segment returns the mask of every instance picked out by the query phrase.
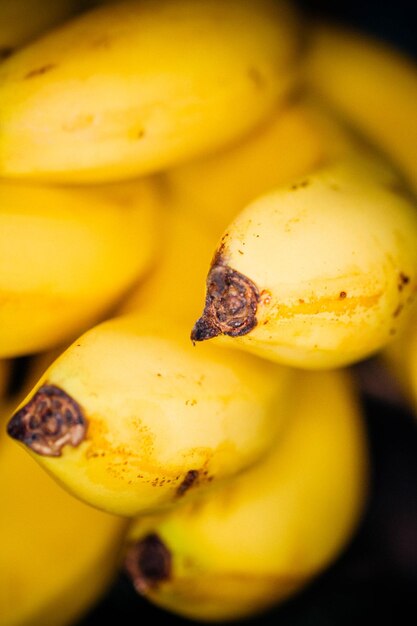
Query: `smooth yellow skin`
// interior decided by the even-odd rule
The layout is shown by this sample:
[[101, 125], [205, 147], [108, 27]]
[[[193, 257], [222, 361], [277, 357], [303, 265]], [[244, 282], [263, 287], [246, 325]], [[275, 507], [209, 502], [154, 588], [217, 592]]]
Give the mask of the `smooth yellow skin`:
[[55, 29], [6, 60], [0, 68], [0, 175], [25, 179], [76, 183], [109, 182], [154, 172], [229, 144], [260, 124], [289, 93], [297, 81], [300, 39], [299, 18], [288, 1], [263, 0], [253, 3], [242, 0], [161, 0], [130, 0], [97, 7]]
[[264, 460], [206, 497], [187, 504], [164, 516], [149, 518], [139, 517], [133, 521], [127, 536], [126, 554], [133, 543], [155, 532], [171, 553], [172, 567], [169, 577], [142, 592], [151, 602], [178, 615], [204, 622], [234, 620], [254, 616], [298, 593], [336, 559], [349, 543], [361, 519], [368, 492], [368, 447], [361, 406], [347, 370], [325, 372], [298, 372], [295, 378], [295, 391], [286, 430]]
[[[119, 571], [121, 551], [127, 529], [126, 519], [105, 513], [83, 503], [66, 492], [14, 441], [7, 437], [5, 430], [5, 420], [2, 418], [0, 437], [0, 494], [1, 502], [0, 529], [0, 624], [6, 626], [69, 626], [79, 620], [106, 593]], [[7, 414], [11, 407], [1, 404], [2, 415]]]
[[218, 238], [217, 231], [213, 231], [207, 220], [190, 206], [184, 204], [182, 195], [176, 196], [168, 196], [164, 201], [166, 209], [162, 219], [159, 237], [160, 247], [157, 262], [147, 275], [145, 280], [141, 280], [122, 302], [116, 312], [121, 313], [140, 312], [146, 310], [147, 314], [154, 313], [157, 317], [162, 315], [186, 323], [188, 329], [199, 313], [205, 293], [205, 276]]
[[304, 98], [275, 111], [262, 126], [243, 138], [232, 146], [205, 157], [197, 159], [167, 171], [165, 178], [173, 196], [197, 213], [211, 225], [216, 232], [221, 232], [243, 207], [260, 195], [279, 185], [290, 181], [296, 176], [304, 175], [319, 166], [335, 149], [335, 130], [331, 135], [329, 126], [324, 126], [324, 112], [319, 111], [318, 105]]
[[1, 0], [0, 5], [0, 57], [5, 56], [38, 37], [50, 29], [70, 18], [82, 5], [82, 0]]
[[93, 188], [58, 188], [0, 182], [0, 359], [50, 349], [73, 340], [91, 325], [101, 320], [135, 282], [147, 272], [158, 252], [159, 199], [157, 189], [151, 180], [145, 178], [134, 182]]
[[256, 286], [260, 295], [256, 314], [257, 324], [249, 333], [238, 337], [221, 336], [215, 339], [225, 345], [232, 345], [284, 364], [310, 369], [319, 369], [346, 366], [370, 356], [385, 347], [407, 321], [417, 285], [417, 215], [415, 201], [409, 197], [400, 178], [371, 152], [353, 150], [307, 176], [261, 197], [241, 211], [225, 231], [219, 246], [224, 263], [250, 279]]
[[[170, 317], [159, 317], [151, 312], [114, 317], [92, 328], [79, 338], [51, 364], [20, 406], [25, 405], [42, 383], [57, 385], [73, 398], [81, 407], [88, 425], [85, 439], [76, 447], [64, 446], [60, 457], [42, 456], [28, 449], [37, 461], [66, 488], [81, 499], [101, 509], [117, 514], [130, 516], [177, 504], [180, 500], [222, 479], [234, 475], [257, 460], [271, 445], [286, 419], [286, 411], [271, 415], [272, 402], [284, 402], [291, 372], [256, 357], [210, 344], [197, 351], [189, 339], [188, 326], [177, 323]], [[179, 493], [188, 472], [193, 470], [199, 472], [192, 488]]]
[[309, 52], [306, 58], [306, 78], [309, 89], [322, 97], [356, 126], [372, 141], [394, 159], [403, 170], [413, 188], [417, 191], [416, 145], [417, 141], [416, 111], [417, 91], [417, 65], [414, 59], [408, 57], [406, 53], [361, 31], [357, 31], [329, 22], [311, 23], [311, 40]]

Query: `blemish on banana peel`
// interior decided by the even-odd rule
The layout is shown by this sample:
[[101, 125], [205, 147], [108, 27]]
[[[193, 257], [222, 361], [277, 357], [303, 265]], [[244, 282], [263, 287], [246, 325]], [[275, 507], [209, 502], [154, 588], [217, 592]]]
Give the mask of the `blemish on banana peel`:
[[398, 278], [398, 290], [401, 292], [404, 288], [405, 286], [409, 284], [410, 280], [410, 277], [405, 274], [406, 273], [400, 272]]
[[45, 384], [41, 386], [29, 402], [14, 414], [8, 423], [7, 430], [8, 435], [23, 443], [35, 452], [43, 456], [60, 456], [64, 445], [78, 446], [85, 439], [87, 428], [87, 422], [82, 410], [76, 401], [58, 386]]
[[150, 589], [157, 587], [158, 584], [170, 578], [172, 569], [172, 555], [160, 537], [155, 533], [150, 533], [142, 539], [131, 545], [128, 549], [125, 557], [124, 568], [131, 580], [136, 590], [140, 594], [144, 594]]
[[12, 54], [14, 50], [12, 47], [4, 46], [0, 46], [0, 60], [3, 60], [7, 58]]
[[222, 334], [234, 337], [248, 334], [257, 324], [256, 314], [260, 295], [257, 286], [247, 277], [232, 268], [225, 263], [220, 253], [214, 259], [207, 277], [206, 288], [206, 298], [203, 313], [194, 326], [191, 333], [191, 338], [193, 342], [206, 340]]
[[54, 68], [55, 68], [55, 64], [50, 63], [43, 66], [30, 71], [24, 76], [24, 80], [30, 79], [39, 76], [43, 75], [48, 72]]
[[182, 496], [187, 491], [195, 484], [199, 476], [199, 470], [189, 470], [181, 483], [178, 487], [176, 492], [178, 496]]

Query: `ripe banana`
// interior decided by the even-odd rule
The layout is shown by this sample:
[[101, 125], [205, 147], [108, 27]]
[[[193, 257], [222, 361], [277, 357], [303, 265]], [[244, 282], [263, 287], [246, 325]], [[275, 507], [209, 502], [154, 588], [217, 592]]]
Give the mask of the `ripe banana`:
[[[119, 314], [146, 311], [148, 315], [153, 314], [184, 322], [189, 327], [200, 311], [201, 302], [204, 297], [204, 281], [208, 264], [217, 241], [217, 232], [208, 226], [208, 220], [204, 220], [200, 212], [192, 211], [189, 206], [184, 204], [182, 195], [173, 198], [170, 193], [164, 193], [163, 200], [165, 211], [162, 217], [159, 235], [160, 247], [157, 261], [143, 280], [138, 283], [121, 302], [117, 310]], [[187, 294], [183, 295], [181, 287], [185, 282], [187, 286]]]
[[[112, 513], [129, 516], [177, 505], [180, 500], [238, 472], [255, 462], [269, 447], [285, 421], [284, 403], [292, 371], [261, 359], [209, 344], [197, 352], [189, 340], [186, 326], [151, 312], [114, 317], [90, 329], [63, 352], [43, 374], [8, 423], [8, 434], [20, 442], [41, 465], [74, 495], [96, 507]], [[272, 402], [281, 402], [282, 410], [272, 415], [270, 409]]]
[[148, 271], [158, 250], [159, 195], [153, 180], [144, 178], [134, 182], [87, 188], [58, 188], [0, 182], [0, 358], [12, 357], [50, 349], [73, 340], [89, 326], [103, 318], [133, 284]]
[[9, 56], [13, 51], [38, 37], [43, 33], [70, 18], [81, 6], [83, 0], [1, 0], [0, 5], [0, 59]]
[[306, 95], [275, 111], [264, 124], [232, 146], [204, 157], [170, 169], [165, 172], [166, 185], [170, 188], [172, 196], [199, 214], [216, 232], [221, 232], [242, 208], [259, 195], [278, 185], [291, 181], [294, 177], [306, 175], [341, 148], [342, 127], [333, 120], [329, 112]]
[[263, 460], [224, 486], [219, 487], [207, 496], [188, 503], [165, 515], [135, 518], [128, 532], [125, 550], [125, 567], [137, 591], [154, 604], [181, 616], [202, 622], [222, 622], [253, 617], [301, 591], [340, 555], [351, 539], [361, 519], [368, 493], [368, 446], [360, 403], [347, 370], [298, 373], [295, 380], [297, 386], [283, 435]]
[[278, 104], [283, 102], [298, 82], [301, 36], [300, 18], [291, 3], [284, 0], [263, 0], [253, 3], [242, 0], [162, 0], [156, 3], [151, 0], [129, 0], [96, 7], [52, 30], [2, 63], [0, 70], [0, 175], [15, 178], [74, 183], [109, 182], [154, 172], [233, 142], [264, 121]]
[[203, 313], [192, 328], [191, 339], [196, 342], [216, 337], [221, 341], [287, 365], [314, 369], [346, 366], [372, 355], [386, 346], [409, 317], [417, 283], [417, 216], [415, 200], [410, 196], [400, 176], [371, 150], [357, 149], [353, 148], [310, 174], [260, 197], [241, 211], [225, 230], [216, 251], [207, 276], [206, 300]]
[[366, 136], [395, 160], [408, 178], [410, 184], [417, 192], [417, 168], [415, 162], [415, 147], [417, 143], [416, 107], [417, 95], [417, 65], [414, 59], [408, 57], [406, 53], [368, 34], [329, 22], [320, 21], [311, 23], [310, 51], [306, 56], [306, 80], [309, 90], [318, 94], [342, 114]]
[[[66, 492], [13, 441], [6, 434], [4, 418], [0, 434], [0, 496], [1, 500], [0, 533], [0, 624], [6, 626], [71, 626], [104, 596], [120, 570], [121, 562], [121, 551], [127, 529], [126, 519], [105, 513], [83, 503]], [[1, 403], [1, 412], [6, 413], [10, 408]]]

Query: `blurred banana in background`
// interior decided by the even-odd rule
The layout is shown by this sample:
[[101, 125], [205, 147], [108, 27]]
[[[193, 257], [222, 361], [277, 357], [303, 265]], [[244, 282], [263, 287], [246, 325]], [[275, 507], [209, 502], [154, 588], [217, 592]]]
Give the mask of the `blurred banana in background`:
[[295, 177], [306, 175], [343, 150], [348, 142], [348, 133], [330, 111], [319, 102], [303, 95], [279, 108], [268, 118], [267, 122], [232, 146], [209, 155], [166, 170], [164, 178], [166, 185], [177, 203], [181, 203], [200, 216], [214, 232], [220, 233], [244, 206], [261, 194], [279, 185], [292, 181]]
[[147, 272], [158, 253], [159, 205], [157, 188], [149, 178], [131, 182], [94, 188], [60, 188], [18, 184], [0, 180], [0, 358], [13, 357], [55, 348], [73, 340], [91, 325], [103, 319], [133, 285]]
[[415, 103], [417, 99], [417, 66], [415, 60], [392, 45], [369, 34], [346, 26], [322, 20], [310, 23], [309, 51], [306, 55], [305, 71], [307, 87], [310, 93], [318, 95], [362, 132], [364, 136], [385, 152], [387, 156], [394, 161], [403, 172], [413, 190], [417, 194], [417, 170], [415, 154], [415, 147], [417, 143], [417, 132]]
[[[113, 317], [92, 328], [74, 342], [49, 366], [17, 408], [8, 424], [8, 434], [20, 442], [31, 455], [69, 491], [88, 503], [109, 512], [127, 516], [150, 512], [175, 505], [182, 499], [238, 472], [255, 462], [270, 447], [285, 423], [289, 382], [292, 371], [251, 355], [243, 355], [235, 350], [209, 345], [197, 351], [188, 339], [187, 326], [170, 318], [143, 313]], [[274, 402], [279, 407], [272, 416], [270, 407]]]
[[346, 549], [362, 519], [368, 491], [368, 442], [360, 401], [348, 372], [340, 371], [326, 372], [298, 372], [294, 380], [295, 391], [283, 434], [260, 462], [224, 486], [220, 486], [207, 497], [198, 499], [159, 517], [137, 517], [130, 526], [125, 549], [125, 567], [137, 591], [152, 603], [181, 616], [202, 622], [223, 622], [253, 617], [301, 591]]
[[266, 120], [279, 103], [283, 103], [297, 84], [302, 40], [298, 15], [290, 2], [269, 0], [252, 2], [212, 0], [127, 0], [97, 7], [80, 15], [28, 45], [3, 62], [0, 69], [0, 176], [67, 183], [87, 183], [108, 182], [154, 172], [233, 142]]

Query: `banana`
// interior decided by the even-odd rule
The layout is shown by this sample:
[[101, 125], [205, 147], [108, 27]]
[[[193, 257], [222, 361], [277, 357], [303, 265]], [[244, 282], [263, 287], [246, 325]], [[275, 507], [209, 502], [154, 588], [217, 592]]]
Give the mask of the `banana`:
[[86, 328], [102, 319], [136, 281], [147, 272], [158, 252], [159, 191], [153, 179], [144, 178], [133, 182], [87, 188], [64, 188], [17, 184], [0, 181], [0, 359], [51, 349], [73, 340]]
[[415, 60], [389, 43], [364, 32], [322, 20], [310, 23], [309, 51], [305, 56], [306, 63], [305, 72], [307, 87], [311, 92], [318, 94], [342, 114], [366, 136], [395, 160], [404, 173], [413, 189], [417, 192], [417, 168], [415, 162], [415, 148], [417, 141], [417, 127], [415, 123], [415, 103], [417, 99], [417, 65]]
[[177, 615], [202, 622], [223, 622], [254, 617], [300, 592], [339, 557], [352, 538], [360, 522], [367, 501], [369, 472], [368, 445], [360, 401], [347, 370], [325, 372], [299, 371], [295, 379], [296, 389], [283, 435], [262, 461], [203, 498], [199, 498], [163, 515], [146, 517], [140, 516], [133, 520], [126, 537], [124, 565], [136, 590], [151, 602]]
[[67, 22], [5, 60], [0, 69], [0, 175], [5, 177], [71, 183], [109, 182], [152, 173], [235, 141], [262, 122], [298, 83], [302, 21], [290, 2], [266, 0], [251, 3], [244, 0], [162, 0], [156, 3], [151, 0], [127, 0], [97, 7]]
[[341, 125], [333, 119], [331, 113], [320, 104], [305, 95], [276, 110], [262, 126], [228, 148], [170, 169], [164, 173], [166, 184], [171, 191], [172, 196], [200, 215], [217, 232], [221, 232], [242, 208], [259, 195], [298, 176], [305, 175], [341, 150], [343, 134]]
[[38, 37], [45, 32], [72, 17], [81, 6], [81, 0], [1, 0], [0, 5], [0, 58], [4, 58], [10, 55], [14, 50], [19, 48]]
[[[66, 492], [32, 459], [6, 435], [5, 422], [2, 418], [0, 437], [0, 496], [1, 500], [0, 533], [0, 624], [6, 626], [69, 626], [77, 621], [104, 596], [120, 571], [123, 544], [128, 525], [126, 519], [105, 513], [83, 503]], [[11, 408], [1, 402], [1, 413], [6, 414]]]
[[207, 276], [206, 299], [203, 312], [192, 327], [191, 338], [194, 342], [215, 338], [219, 341], [290, 366], [317, 369], [347, 366], [372, 355], [385, 347], [406, 322], [410, 314], [417, 284], [417, 219], [416, 204], [397, 172], [373, 149], [353, 147], [311, 173], [260, 197], [245, 207], [229, 225], [220, 239]]
[[[158, 258], [151, 270], [121, 301], [116, 313], [121, 314], [145, 311], [149, 314], [161, 315], [190, 325], [199, 313], [202, 299], [204, 295], [204, 281], [208, 264], [217, 241], [217, 230], [213, 230], [200, 212], [192, 211], [180, 193], [176, 198], [167, 192], [162, 196], [165, 211], [161, 220], [161, 228], [159, 234], [160, 245]], [[181, 286], [187, 283], [187, 294], [183, 296]]]
[[[284, 406], [292, 370], [235, 350], [208, 345], [200, 351], [195, 350], [188, 338], [187, 326], [170, 318], [143, 312], [113, 317], [91, 328], [64, 351], [43, 374], [9, 420], [7, 433], [19, 442], [56, 480], [73, 494], [91, 505], [114, 514], [130, 516], [176, 506], [181, 500], [237, 473], [257, 460], [278, 436], [285, 419]], [[271, 416], [270, 405], [280, 400], [283, 410]]]

